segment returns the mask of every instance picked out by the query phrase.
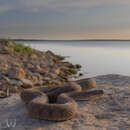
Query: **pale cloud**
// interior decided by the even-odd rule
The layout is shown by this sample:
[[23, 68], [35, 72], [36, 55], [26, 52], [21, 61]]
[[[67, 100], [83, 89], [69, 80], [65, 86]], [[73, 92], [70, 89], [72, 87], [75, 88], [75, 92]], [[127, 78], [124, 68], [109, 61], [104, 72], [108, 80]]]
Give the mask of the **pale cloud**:
[[[130, 0], [74, 0], [0, 0], [0, 36], [13, 36], [22, 37], [20, 36], [27, 37], [43, 37], [53, 39], [65, 38], [71, 39], [71, 37], [75, 38], [83, 38], [83, 40], [86, 36], [93, 37], [100, 37], [106, 34], [110, 37], [114, 36], [114, 34], [121, 32], [122, 38], [126, 34], [130, 37], [130, 20], [129, 16], [130, 8]], [[128, 28], [128, 31], [123, 31]]]
[[25, 10], [28, 10], [33, 12], [33, 10], [41, 11], [43, 10], [44, 12], [44, 9], [48, 9], [55, 10], [61, 12], [64, 10], [67, 10], [69, 7], [69, 9], [78, 8], [82, 9], [83, 8], [88, 8], [90, 7], [102, 5], [105, 1], [103, 0], [97, 0], [99, 1], [95, 0], [45, 0], [47, 1], [39, 0], [21, 0], [21, 2], [20, 0], [21, 4]]
[[8, 0], [4, 0], [4, 3], [2, 0], [0, 0], [0, 2], [2, 1], [2, 5], [0, 5], [0, 13], [4, 13], [8, 11], [15, 10], [17, 10], [23, 12], [29, 11], [31, 12], [35, 12], [44, 11], [46, 9], [50, 9], [58, 11], [61, 11], [66, 9], [67, 10], [69, 8], [80, 8], [80, 9], [84, 8], [88, 8], [96, 6], [99, 6], [105, 4], [112, 4], [125, 5], [130, 4], [130, 0], [124, 0], [126, 1], [120, 0], [108, 0], [110, 1], [102, 0], [10, 0], [12, 1]]
[[113, 4], [111, 3], [115, 4], [113, 3], [118, 4], [130, 4], [130, 1], [128, 0], [123, 1], [121, 0], [108, 0], [110, 1], [102, 0], [45, 0], [47, 1], [39, 0], [20, 0], [20, 4], [21, 3], [24, 5], [22, 6], [29, 7], [46, 7], [50, 8], [57, 7], [57, 8], [64, 7], [89, 7], [96, 6], [104, 4], [109, 4], [109, 3]]
[[[92, 0], [94, 1], [88, 0], [79, 0], [81, 1], [77, 0], [44, 0], [46, 1], [40, 0], [11, 0], [13, 1], [8, 0], [4, 0], [4, 3], [3, 0], [1, 5], [0, 3], [0, 13], [5, 13], [12, 10], [13, 11], [30, 12], [34, 13], [37, 12], [48, 10], [53, 10], [61, 12], [64, 10], [67, 10], [69, 8], [85, 8], [89, 7], [101, 5], [104, 0], [98, 0], [98, 3], [97, 0]], [[1, 3], [1, 0], [0, 1]]]
[[0, 14], [7, 12], [14, 9], [14, 7], [8, 4], [4, 4], [6, 5], [0, 5]]

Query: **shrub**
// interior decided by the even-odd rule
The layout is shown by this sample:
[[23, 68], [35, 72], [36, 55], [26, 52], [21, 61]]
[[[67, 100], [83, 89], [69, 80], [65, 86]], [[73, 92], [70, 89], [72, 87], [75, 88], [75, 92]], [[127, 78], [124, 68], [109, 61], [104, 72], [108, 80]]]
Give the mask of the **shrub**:
[[24, 44], [19, 44], [18, 42], [18, 44], [13, 41], [9, 40], [8, 42], [9, 42], [8, 46], [11, 53], [18, 53], [29, 54], [33, 53], [33, 49], [29, 46], [25, 46]]

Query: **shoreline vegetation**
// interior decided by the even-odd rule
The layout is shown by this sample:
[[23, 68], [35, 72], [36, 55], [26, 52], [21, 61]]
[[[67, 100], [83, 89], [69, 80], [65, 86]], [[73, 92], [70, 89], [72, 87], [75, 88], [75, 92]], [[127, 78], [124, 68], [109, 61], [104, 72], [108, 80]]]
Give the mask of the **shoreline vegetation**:
[[73, 76], [79, 76], [83, 75], [80, 72], [81, 65], [78, 64], [74, 65], [72, 63], [65, 61], [66, 56], [63, 56], [57, 55], [50, 51], [41, 51], [34, 49], [33, 50], [30, 46], [26, 46], [23, 44], [16, 44], [13, 40], [9, 40], [3, 39], [5, 40], [0, 40], [0, 97], [4, 97], [9, 96], [10, 93], [20, 91], [21, 89], [34, 87], [47, 86], [59, 85], [72, 79]]

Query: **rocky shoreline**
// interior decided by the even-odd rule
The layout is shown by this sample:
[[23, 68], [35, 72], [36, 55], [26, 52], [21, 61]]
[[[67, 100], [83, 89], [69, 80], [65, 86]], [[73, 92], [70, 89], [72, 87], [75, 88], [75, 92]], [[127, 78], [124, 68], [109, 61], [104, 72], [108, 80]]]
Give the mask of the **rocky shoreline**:
[[[78, 106], [79, 112], [73, 119], [67, 121], [61, 122], [54, 122], [34, 119], [30, 118], [24, 105], [20, 98], [19, 94], [22, 90], [30, 88], [39, 88], [49, 86], [61, 85], [68, 81], [72, 80], [72, 75], [77, 75], [81, 67], [80, 65], [74, 65], [68, 62], [64, 61], [65, 57], [59, 56], [49, 51], [44, 52], [38, 51], [29, 47], [26, 47], [20, 44], [19, 46], [12, 41], [8, 40], [0, 40], [0, 116], [0, 129], [8, 129], [7, 122], [8, 119], [15, 119], [16, 125], [11, 129], [16, 130], [76, 130], [130, 130], [130, 76], [125, 76], [114, 74], [99, 76], [95, 77], [97, 84], [97, 89], [101, 89], [104, 91], [104, 95], [101, 100], [99, 100], [96, 102], [92, 102], [86, 101], [82, 102], [78, 102]], [[83, 80], [78, 80], [77, 83], [82, 83]]]
[[78, 64], [74, 65], [72, 63], [65, 61], [65, 57], [63, 56], [55, 55], [53, 52], [49, 51], [44, 52], [33, 49], [32, 48], [28, 46], [24, 46], [23, 44], [17, 44], [13, 41], [9, 40], [0, 40], [0, 98], [9, 96], [11, 93], [15, 93], [19, 92], [24, 89], [28, 88], [41, 87], [59, 85], [70, 80], [74, 74], [79, 76], [83, 74], [79, 73], [78, 73], [81, 67], [82, 66]]

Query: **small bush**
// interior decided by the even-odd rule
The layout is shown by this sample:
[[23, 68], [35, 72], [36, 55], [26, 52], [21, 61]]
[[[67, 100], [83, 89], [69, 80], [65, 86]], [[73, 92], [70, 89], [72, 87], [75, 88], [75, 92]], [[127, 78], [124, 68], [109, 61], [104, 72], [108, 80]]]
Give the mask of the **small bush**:
[[9, 41], [9, 49], [11, 53], [18, 53], [29, 54], [33, 53], [33, 49], [29, 46], [25, 46], [24, 44], [16, 44], [15, 42], [11, 41]]

